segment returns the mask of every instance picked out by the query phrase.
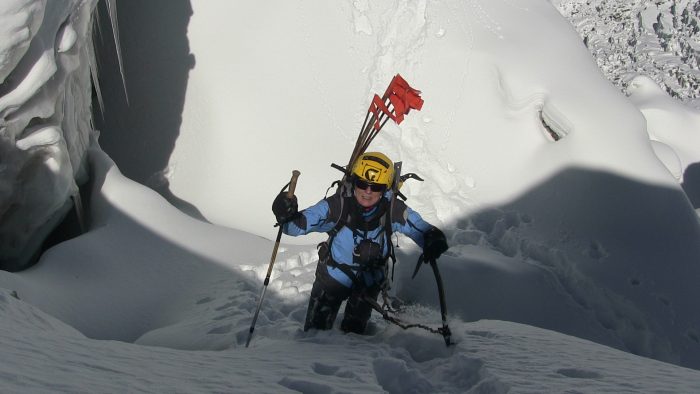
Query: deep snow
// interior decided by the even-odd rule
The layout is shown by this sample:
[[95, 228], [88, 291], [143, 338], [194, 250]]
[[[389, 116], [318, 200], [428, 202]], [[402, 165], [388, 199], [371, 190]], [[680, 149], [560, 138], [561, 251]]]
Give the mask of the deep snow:
[[[210, 223], [187, 217], [154, 191], [123, 176], [92, 135], [90, 232], [48, 250], [34, 268], [18, 273], [0, 272], [3, 358], [0, 387], [9, 392], [151, 392], [278, 392], [285, 389], [304, 392], [695, 392], [700, 390], [700, 372], [680, 366], [700, 367], [700, 319], [695, 312], [700, 278], [700, 227], [694, 207], [692, 170], [700, 158], [698, 111], [670, 99], [646, 77], [635, 78], [624, 93], [605, 80], [571, 25], [548, 2], [478, 1], [452, 1], [308, 3], [280, 1], [270, 4], [193, 1], [186, 37], [193, 68], [184, 67], [186, 85], [180, 130], [172, 153], [150, 145], [154, 155], [171, 153], [169, 167], [152, 176], [174, 201], [191, 203]], [[373, 145], [427, 180], [404, 186], [409, 204], [448, 232], [451, 248], [439, 262], [447, 288], [451, 327], [458, 345], [446, 349], [440, 337], [417, 329], [403, 331], [374, 316], [369, 336], [345, 335], [338, 331], [304, 333], [301, 328], [316, 261], [315, 238], [285, 239], [250, 349], [243, 347], [272, 248], [271, 200], [295, 168], [302, 172], [297, 192], [302, 206], [316, 202], [338, 175], [328, 164], [346, 161], [370, 97], [383, 89], [397, 71], [422, 92], [427, 104], [399, 126], [389, 125]], [[439, 323], [435, 285], [427, 270], [409, 280], [418, 251], [402, 237], [394, 292], [410, 304], [404, 318], [433, 326]], [[140, 46], [123, 36], [126, 75], [144, 59], [129, 60], [129, 50]], [[137, 152], [130, 140], [111, 148]], [[131, 93], [130, 103], [139, 109], [141, 96]], [[226, 36], [226, 50], [215, 43]]]
[[[251, 235], [198, 222], [177, 211], [153, 191], [123, 177], [106, 155], [95, 149], [91, 154], [97, 176], [94, 206], [96, 228], [87, 235], [52, 248], [41, 265], [19, 274], [0, 273], [1, 288], [14, 290], [18, 299], [7, 290], [0, 291], [0, 304], [3, 314], [0, 339], [5, 361], [0, 366], [3, 392], [292, 392], [469, 392], [492, 393], [521, 392], [695, 392], [700, 386], [700, 372], [641, 357], [556, 332], [511, 322], [488, 320], [468, 323], [453, 314], [450, 323], [456, 345], [446, 349], [441, 337], [417, 329], [404, 331], [374, 316], [368, 336], [346, 335], [338, 331], [303, 333], [301, 329], [315, 260], [312, 249], [289, 245], [280, 256], [251, 347], [244, 346], [271, 242]], [[430, 325], [439, 321], [439, 311], [413, 304], [404, 316], [408, 319]], [[475, 298], [450, 299], [450, 306], [456, 310], [481, 301]], [[472, 264], [470, 269], [477, 277], [483, 268]], [[447, 286], [452, 293], [461, 293], [458, 286]], [[492, 256], [487, 261], [491, 266], [498, 260]]]

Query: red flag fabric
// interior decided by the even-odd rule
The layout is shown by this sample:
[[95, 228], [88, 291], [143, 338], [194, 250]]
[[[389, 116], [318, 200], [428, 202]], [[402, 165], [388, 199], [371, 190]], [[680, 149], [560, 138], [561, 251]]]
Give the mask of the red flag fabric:
[[393, 119], [398, 125], [403, 121], [405, 115], [408, 111], [405, 106], [404, 102], [396, 94], [392, 94], [388, 97], [390, 101], [393, 106], [393, 108], [395, 115]]
[[381, 114], [378, 112], [380, 111], [387, 115], [394, 120], [396, 120], [396, 118], [387, 107], [379, 96], [375, 94], [369, 109], [375, 116], [374, 118], [375, 120], [374, 129], [379, 130], [381, 126], [379, 120]]
[[[420, 96], [421, 92], [413, 88], [398, 74], [396, 74], [389, 85], [384, 95], [384, 101], [376, 93], [370, 106], [369, 111], [375, 114], [375, 120], [374, 129], [378, 131], [381, 127], [379, 121], [380, 111], [388, 116], [399, 125], [404, 119], [404, 115], [408, 114], [411, 109], [421, 110], [424, 102]], [[384, 102], [388, 99], [393, 108], [390, 110]]]
[[[391, 92], [390, 101], [392, 96], [394, 96], [403, 103], [402, 110], [403, 114], [407, 114], [411, 109], [421, 110], [424, 102], [420, 96], [421, 92], [418, 90], [413, 88], [397, 73], [389, 87]], [[397, 110], [396, 109], [398, 115], [398, 108]]]

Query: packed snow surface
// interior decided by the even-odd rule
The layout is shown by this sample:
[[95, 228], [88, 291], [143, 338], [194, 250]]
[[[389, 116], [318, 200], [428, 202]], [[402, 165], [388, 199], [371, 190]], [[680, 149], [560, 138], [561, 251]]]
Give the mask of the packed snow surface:
[[[313, 248], [287, 245], [279, 257], [251, 347], [244, 346], [272, 242], [246, 233], [205, 224], [178, 212], [155, 192], [122, 176], [110, 159], [97, 149], [91, 153], [96, 176], [95, 229], [87, 235], [52, 248], [41, 265], [19, 274], [0, 273], [1, 344], [6, 361], [0, 364], [2, 392], [390, 392], [394, 393], [445, 392], [505, 393], [510, 392], [695, 392], [700, 386], [700, 371], [675, 366], [533, 326], [494, 320], [468, 322], [454, 314], [450, 320], [455, 345], [446, 348], [441, 337], [418, 329], [404, 330], [373, 317], [368, 335], [344, 334], [337, 330], [304, 333], [301, 329], [316, 261]], [[439, 320], [438, 310], [411, 303], [402, 317], [434, 327]], [[456, 310], [481, 301], [468, 297], [450, 299], [449, 305]], [[473, 273], [490, 269], [474, 263]], [[450, 292], [460, 294], [459, 286], [450, 286]]]
[[[207, 222], [187, 216], [153, 190], [126, 178], [101, 148], [94, 133], [89, 153], [91, 178], [90, 231], [47, 251], [36, 266], [18, 273], [0, 272], [0, 341], [6, 360], [0, 366], [0, 392], [472, 392], [477, 393], [538, 392], [700, 392], [700, 316], [696, 314], [700, 290], [700, 225], [693, 196], [693, 169], [700, 160], [698, 111], [670, 98], [649, 76], [632, 77], [625, 93], [606, 80], [573, 26], [560, 13], [566, 2], [512, 1], [273, 2], [267, 3], [193, 0], [186, 38], [194, 59], [193, 68], [184, 70], [187, 83], [179, 134], [167, 168], [153, 176], [169, 187], [169, 198], [195, 206]], [[244, 346], [273, 247], [271, 201], [295, 168], [302, 172], [296, 191], [302, 207], [317, 202], [338, 174], [329, 163], [345, 164], [373, 93], [381, 93], [396, 72], [422, 91], [426, 104], [399, 126], [388, 124], [373, 145], [427, 180], [404, 185], [409, 205], [447, 232], [451, 249], [440, 259], [454, 344], [446, 348], [441, 337], [420, 329], [402, 330], [374, 315], [367, 335], [343, 334], [340, 330], [302, 332], [302, 326], [317, 260], [315, 244], [323, 236], [283, 240], [250, 348]], [[407, 304], [401, 318], [436, 328], [440, 321], [435, 284], [427, 268], [410, 280], [419, 249], [401, 237], [393, 293]], [[17, 147], [60, 141], [59, 130], [48, 128]], [[39, 1], [36, 13], [52, 9]], [[128, 71], [129, 47], [123, 47]], [[87, 34], [76, 28], [76, 40]]]

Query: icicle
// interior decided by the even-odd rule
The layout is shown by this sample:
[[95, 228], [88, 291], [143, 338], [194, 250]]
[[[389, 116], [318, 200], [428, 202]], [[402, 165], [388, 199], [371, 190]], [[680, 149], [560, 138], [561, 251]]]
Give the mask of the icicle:
[[[97, 63], [97, 59], [95, 51], [95, 44], [94, 42], [95, 30], [93, 27], [93, 34], [86, 38], [90, 41], [87, 46], [89, 53], [89, 63], [90, 73], [93, 85], [95, 89], [102, 116], [104, 117], [104, 104], [102, 96], [101, 89], [99, 82], [99, 77]], [[95, 25], [99, 25], [99, 22], [95, 22]]]
[[112, 27], [113, 36], [115, 43], [120, 72], [122, 78], [122, 82], [126, 99], [127, 105], [129, 104], [129, 99], [126, 85], [125, 80], [125, 74], [123, 65], [121, 49], [118, 28], [118, 24], [116, 4], [116, 0], [106, 0], [109, 15]]

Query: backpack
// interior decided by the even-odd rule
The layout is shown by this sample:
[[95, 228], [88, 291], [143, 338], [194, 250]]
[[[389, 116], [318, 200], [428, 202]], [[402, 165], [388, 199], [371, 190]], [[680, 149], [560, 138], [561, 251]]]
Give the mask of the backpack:
[[[382, 226], [384, 233], [384, 239], [388, 248], [387, 257], [381, 256], [381, 262], [376, 258], [377, 252], [374, 246], [368, 243], [363, 245], [365, 239], [356, 247], [356, 251], [363, 261], [368, 260], [375, 263], [364, 266], [360, 264], [361, 270], [370, 270], [384, 267], [385, 273], [385, 280], [382, 287], [387, 287], [389, 281], [387, 260], [391, 258], [392, 266], [392, 280], [396, 260], [393, 239], [392, 220], [396, 209], [405, 209], [403, 202], [397, 203], [397, 196], [405, 201], [406, 197], [397, 190], [406, 179], [413, 179], [424, 180], [412, 173], [401, 176], [401, 162], [396, 162], [394, 166], [394, 182], [391, 189], [391, 200], [383, 196], [379, 203], [378, 211], [369, 221], [371, 230]], [[356, 206], [354, 202], [353, 186], [351, 181], [352, 177], [345, 168], [335, 164], [330, 165], [346, 174], [342, 179], [334, 181], [327, 191], [336, 186], [335, 195], [331, 198], [336, 197], [335, 201], [339, 201], [340, 206], [330, 207], [331, 212], [338, 212], [329, 219], [337, 224], [327, 232], [329, 236], [327, 240], [320, 243], [317, 247], [319, 254], [319, 262], [339, 269], [349, 277], [355, 285], [362, 285], [353, 270], [346, 264], [339, 264], [332, 259], [331, 248], [336, 235], [343, 227], [347, 227], [353, 232], [357, 231], [357, 223], [353, 223], [353, 218], [357, 218], [359, 213], [354, 211]], [[384, 249], [380, 246], [379, 251]]]

